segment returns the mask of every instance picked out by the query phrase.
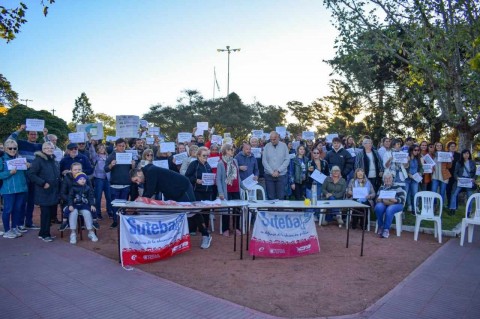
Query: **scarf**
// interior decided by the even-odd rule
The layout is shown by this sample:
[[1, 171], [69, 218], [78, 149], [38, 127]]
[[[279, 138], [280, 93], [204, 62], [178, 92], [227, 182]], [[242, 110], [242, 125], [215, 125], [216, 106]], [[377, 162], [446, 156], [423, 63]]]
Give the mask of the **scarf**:
[[226, 181], [228, 185], [232, 185], [234, 180], [237, 178], [237, 172], [236, 168], [234, 164], [234, 158], [229, 156], [224, 156], [223, 159], [226, 164]]

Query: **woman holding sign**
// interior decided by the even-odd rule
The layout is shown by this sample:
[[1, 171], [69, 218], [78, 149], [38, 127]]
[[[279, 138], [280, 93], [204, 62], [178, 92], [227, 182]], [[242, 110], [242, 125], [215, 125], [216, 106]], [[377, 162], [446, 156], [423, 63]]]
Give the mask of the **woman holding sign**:
[[18, 147], [17, 142], [11, 139], [7, 139], [4, 145], [5, 152], [1, 158], [0, 167], [0, 178], [3, 183], [1, 187], [0, 192], [3, 198], [3, 207], [2, 219], [5, 232], [2, 237], [11, 239], [23, 236], [21, 233], [27, 230], [20, 230], [17, 226], [23, 226], [21, 219], [21, 212], [25, 207], [27, 192], [26, 170], [18, 170], [16, 166], [10, 167], [9, 169], [9, 162], [18, 158]]
[[422, 178], [423, 171], [423, 167], [422, 162], [420, 155], [420, 147], [417, 145], [410, 145], [408, 152], [409, 163], [408, 161], [407, 176], [409, 176], [405, 179], [407, 194], [406, 202], [408, 203], [407, 210], [408, 212], [412, 212], [414, 203], [414, 195], [418, 192], [419, 188], [419, 184]]
[[405, 200], [405, 192], [402, 187], [398, 185], [394, 185], [394, 177], [390, 172], [386, 172], [383, 176], [384, 185], [380, 187], [374, 210], [377, 217], [378, 231], [377, 233], [380, 238], [389, 238], [389, 230], [395, 213], [402, 211]]
[[[369, 205], [373, 208], [373, 200], [375, 197], [375, 191], [373, 185], [367, 177], [364, 170], [361, 168], [357, 168], [354, 173], [353, 178], [349, 183], [347, 190], [347, 198], [352, 198], [356, 201], [365, 204]], [[358, 216], [352, 216], [352, 229], [356, 229], [358, 222], [360, 221], [361, 228], [363, 226], [363, 218]]]
[[[431, 182], [431, 175], [433, 174], [425, 172], [427, 170], [425, 169], [424, 169], [422, 182], [420, 186], [420, 190], [425, 191], [430, 190]], [[420, 155], [422, 159], [422, 167], [424, 163], [425, 165], [425, 159], [424, 161], [423, 157], [430, 153], [429, 152], [429, 143], [425, 140], [420, 143]], [[431, 143], [432, 147], [431, 149], [433, 149], [434, 145], [432, 144]]]
[[[450, 210], [448, 215], [453, 216], [457, 208], [457, 200], [458, 194], [462, 191], [467, 191], [467, 198], [471, 196], [475, 189], [475, 179], [476, 167], [475, 163], [472, 159], [470, 151], [466, 149], [462, 151], [460, 160], [456, 164], [455, 168], [454, 173], [455, 184], [454, 191], [451, 196], [450, 203]], [[468, 207], [468, 215], [470, 215], [471, 207]]]
[[446, 190], [449, 180], [452, 177], [449, 171], [452, 165], [450, 158], [450, 162], [446, 162], [444, 154], [451, 154], [443, 151], [443, 144], [439, 142], [435, 142], [435, 155], [434, 159], [435, 165], [432, 170], [433, 171], [432, 178], [432, 191], [437, 193], [441, 195], [444, 204], [446, 204]]

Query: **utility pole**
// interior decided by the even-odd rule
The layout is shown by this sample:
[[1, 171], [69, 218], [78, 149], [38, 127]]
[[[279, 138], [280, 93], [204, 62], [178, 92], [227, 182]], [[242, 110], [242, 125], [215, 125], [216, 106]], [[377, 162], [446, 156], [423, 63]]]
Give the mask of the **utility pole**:
[[55, 116], [55, 111], [56, 111], [53, 106], [51, 111], [53, 116], [54, 114]]
[[25, 102], [25, 106], [28, 106], [28, 102], [32, 102], [34, 100], [28, 99], [19, 99], [20, 101], [24, 101]]
[[218, 52], [227, 52], [228, 54], [227, 74], [227, 102], [229, 98], [229, 74], [230, 74], [229, 70], [230, 64], [230, 54], [231, 52], [235, 52], [240, 51], [240, 48], [232, 49], [230, 49], [230, 46], [226, 46], [226, 49], [217, 49]]

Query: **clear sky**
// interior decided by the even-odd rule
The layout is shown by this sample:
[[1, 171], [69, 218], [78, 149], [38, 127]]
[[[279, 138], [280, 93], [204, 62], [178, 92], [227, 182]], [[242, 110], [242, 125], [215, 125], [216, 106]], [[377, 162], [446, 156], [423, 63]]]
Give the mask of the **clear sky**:
[[[241, 48], [240, 52], [232, 53], [230, 63], [230, 92], [236, 92], [245, 103], [261, 102], [285, 107], [288, 101], [297, 100], [307, 104], [329, 93], [327, 85], [331, 69], [323, 61], [334, 56], [334, 40], [337, 32], [330, 23], [330, 17], [320, 0], [299, 0], [185, 1], [59, 0], [51, 6], [47, 18], [43, 17], [40, 0], [23, 0], [28, 4], [27, 21], [16, 39], [7, 44], [0, 42], [0, 72], [9, 80], [21, 99], [32, 99], [27, 105], [38, 110], [56, 108], [56, 115], [70, 123], [75, 100], [84, 91], [89, 98], [94, 112], [112, 115], [143, 115], [153, 104], [174, 105], [184, 89], [196, 89], [208, 100], [213, 96], [213, 70], [215, 66], [221, 91], [215, 93], [216, 97], [225, 96], [227, 88], [227, 53], [218, 53], [217, 48]], [[5, 6], [14, 7], [19, 1], [7, 0]]]

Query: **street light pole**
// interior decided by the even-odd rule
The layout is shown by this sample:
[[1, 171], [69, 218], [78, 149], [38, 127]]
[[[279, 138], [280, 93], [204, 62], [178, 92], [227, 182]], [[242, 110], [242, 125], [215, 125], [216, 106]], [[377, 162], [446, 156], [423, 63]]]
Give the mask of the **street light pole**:
[[227, 52], [228, 54], [227, 74], [227, 102], [229, 98], [229, 74], [230, 58], [230, 54], [231, 52], [235, 52], [240, 51], [240, 48], [232, 49], [230, 49], [230, 46], [226, 46], [226, 49], [217, 49], [218, 52]]
[[34, 100], [28, 99], [19, 99], [20, 101], [24, 101], [25, 102], [25, 106], [29, 106], [27, 105], [29, 101], [31, 102]]

